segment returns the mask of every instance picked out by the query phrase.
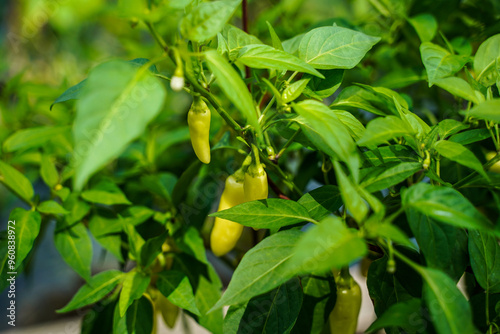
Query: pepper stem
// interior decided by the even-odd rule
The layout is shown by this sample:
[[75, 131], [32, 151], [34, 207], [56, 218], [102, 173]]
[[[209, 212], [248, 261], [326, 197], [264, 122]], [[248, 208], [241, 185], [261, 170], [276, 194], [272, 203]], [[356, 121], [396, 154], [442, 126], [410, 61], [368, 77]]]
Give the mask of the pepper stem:
[[252, 150], [255, 160], [255, 164], [257, 167], [258, 169], [260, 166], [260, 154], [258, 149], [256, 145], [255, 144], [251, 144], [252, 148]]

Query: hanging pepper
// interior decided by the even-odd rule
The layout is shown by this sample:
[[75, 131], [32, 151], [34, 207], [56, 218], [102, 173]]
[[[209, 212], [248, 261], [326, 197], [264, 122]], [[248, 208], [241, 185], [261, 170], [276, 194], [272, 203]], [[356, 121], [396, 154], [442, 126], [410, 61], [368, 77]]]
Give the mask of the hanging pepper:
[[196, 155], [200, 161], [206, 164], [210, 163], [210, 144], [209, 140], [210, 122], [210, 117], [211, 115], [210, 110], [204, 101], [199, 96], [195, 96], [193, 103], [188, 113], [188, 123], [191, 141], [194, 150]]
[[267, 175], [263, 167], [259, 160], [258, 151], [255, 146], [253, 146], [255, 162], [249, 166], [245, 174], [244, 181], [244, 185], [245, 201], [251, 201], [256, 200], [267, 199], [268, 195], [268, 184]]
[[355, 334], [356, 332], [358, 318], [361, 305], [361, 291], [359, 286], [355, 280], [351, 277], [348, 267], [342, 269], [339, 276], [336, 281], [337, 289], [337, 299], [333, 310], [329, 318], [331, 334]]
[[[242, 234], [243, 228], [241, 224], [217, 217], [216, 216], [211, 235], [211, 246], [213, 253], [217, 256], [221, 256], [227, 253], [233, 249]], [[220, 200], [218, 211], [225, 210], [245, 202], [242, 171], [240, 170], [234, 174], [228, 177], [225, 182], [225, 187]]]

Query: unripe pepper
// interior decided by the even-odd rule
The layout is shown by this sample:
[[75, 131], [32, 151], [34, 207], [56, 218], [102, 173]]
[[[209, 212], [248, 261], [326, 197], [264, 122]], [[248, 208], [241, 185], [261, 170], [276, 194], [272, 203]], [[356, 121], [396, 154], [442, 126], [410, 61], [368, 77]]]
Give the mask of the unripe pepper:
[[[243, 227], [241, 224], [217, 217], [216, 216], [210, 239], [212, 251], [217, 256], [221, 256], [232, 250], [238, 241], [243, 231]], [[218, 211], [225, 210], [245, 202], [243, 179], [241, 173], [236, 173], [228, 177], [225, 182], [225, 187], [220, 200]]]
[[210, 147], [209, 136], [211, 115], [210, 110], [204, 101], [199, 96], [195, 96], [193, 103], [188, 113], [188, 123], [191, 141], [194, 150], [196, 155], [200, 161], [206, 164], [210, 163]]
[[[500, 161], [497, 161], [496, 163], [489, 167], [489, 171], [496, 173], [500, 173]], [[493, 159], [497, 154], [497, 153], [493, 151], [486, 153], [486, 160], [489, 161]]]
[[245, 201], [251, 201], [256, 200], [267, 199], [268, 195], [268, 184], [267, 175], [261, 163], [257, 164], [253, 164], [250, 166], [245, 174], [244, 181], [244, 185]]
[[361, 291], [359, 286], [355, 280], [350, 276], [348, 268], [344, 268], [336, 281], [337, 285], [337, 299], [333, 310], [329, 318], [331, 334], [355, 334], [356, 332], [358, 318], [361, 306]]

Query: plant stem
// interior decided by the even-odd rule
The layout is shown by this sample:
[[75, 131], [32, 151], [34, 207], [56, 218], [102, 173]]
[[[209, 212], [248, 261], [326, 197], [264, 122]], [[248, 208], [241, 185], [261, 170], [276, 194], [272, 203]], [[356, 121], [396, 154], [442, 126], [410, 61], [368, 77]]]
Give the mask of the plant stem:
[[273, 105], [275, 100], [275, 96], [274, 95], [268, 104], [267, 104], [265, 108], [262, 112], [259, 118], [259, 123], [261, 123], [265, 117], [266, 114], [272, 105]]
[[282, 148], [275, 157], [275, 159], [273, 160], [277, 161], [286, 150], [293, 142], [297, 135], [300, 134], [301, 130], [301, 128], [299, 128], [288, 140], [284, 145]]
[[[487, 290], [484, 292], [486, 293], [485, 300], [486, 307], [485, 311], [486, 323], [489, 327], [490, 323], [489, 312], [489, 291]], [[490, 333], [491, 331], [491, 326], [490, 328]]]
[[252, 143], [251, 146], [255, 161], [255, 165], [258, 166], [260, 165], [260, 151], [255, 144]]
[[151, 33], [156, 41], [162, 48], [164, 51], [168, 53], [169, 52], [169, 48], [167, 44], [164, 39], [160, 36], [154, 27], [150, 22], [145, 21], [145, 23]]

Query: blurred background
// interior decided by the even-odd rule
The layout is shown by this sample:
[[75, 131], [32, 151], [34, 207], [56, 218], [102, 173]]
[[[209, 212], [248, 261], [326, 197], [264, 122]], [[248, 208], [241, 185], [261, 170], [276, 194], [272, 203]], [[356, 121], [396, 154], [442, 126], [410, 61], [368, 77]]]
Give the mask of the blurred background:
[[[143, 14], [134, 12], [134, 1], [86, 0], [0, 0], [0, 142], [18, 129], [48, 125], [70, 125], [74, 115], [74, 103], [57, 104], [51, 111], [49, 106], [65, 90], [81, 81], [94, 66], [111, 59], [153, 58], [161, 52], [143, 24], [137, 21]], [[368, 34], [382, 37], [382, 42], [377, 45], [359, 67], [347, 74], [342, 87], [353, 81], [396, 89], [408, 98], [413, 110], [426, 119], [441, 118], [455, 108], [446, 92], [429, 89], [424, 81], [416, 33], [406, 18], [425, 12], [432, 14], [439, 23], [439, 31], [455, 46], [470, 55], [486, 37], [500, 32], [498, 17], [500, 2], [496, 0], [425, 0], [421, 1], [399, 0], [254, 0], [249, 2], [250, 19], [249, 31], [266, 43], [270, 39], [265, 21], [272, 23], [281, 39], [285, 40], [315, 27], [334, 24], [360, 30]], [[36, 250], [28, 259], [24, 273], [17, 278], [16, 302], [18, 307], [16, 329], [31, 328], [27, 333], [79, 333], [79, 315], [71, 314], [68, 321], [46, 325], [63, 317], [53, 311], [64, 305], [82, 283], [78, 275], [65, 264], [55, 248], [52, 238], [55, 224], [48, 224], [37, 240]], [[190, 102], [189, 97], [182, 94], [171, 94], [159, 118], [164, 120], [164, 126], [174, 128], [182, 122]], [[38, 180], [39, 155], [32, 152], [27, 152], [8, 158], [29, 166], [32, 162], [33, 170], [27, 169], [23, 172], [34, 184], [36, 193], [42, 198], [50, 194], [44, 183]], [[11, 210], [24, 205], [0, 185], [0, 230], [4, 230]], [[106, 268], [118, 268], [115, 260], [110, 257], [94, 242], [94, 270], [99, 271]], [[182, 13], [154, 23], [164, 36], [173, 36]], [[369, 299], [365, 294], [364, 302], [367, 308], [365, 320], [369, 324], [373, 317]], [[191, 149], [186, 141], [175, 148], [178, 155]], [[4, 291], [0, 297], [0, 309], [5, 310], [8, 300]], [[159, 64], [158, 70], [170, 76], [171, 66]], [[173, 162], [168, 167], [175, 171], [186, 167]], [[174, 6], [176, 0], [159, 1], [166, 7]], [[10, 328], [4, 319], [0, 323], [1, 333]], [[237, 16], [233, 24], [241, 25]], [[177, 327], [190, 326], [179, 322]]]

